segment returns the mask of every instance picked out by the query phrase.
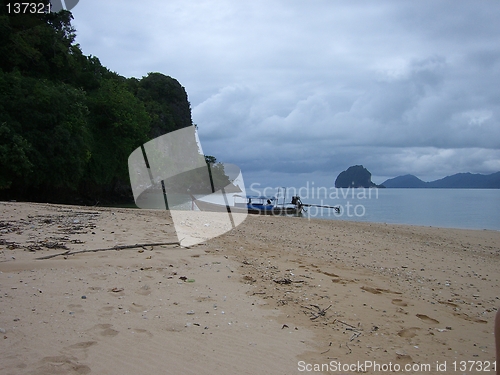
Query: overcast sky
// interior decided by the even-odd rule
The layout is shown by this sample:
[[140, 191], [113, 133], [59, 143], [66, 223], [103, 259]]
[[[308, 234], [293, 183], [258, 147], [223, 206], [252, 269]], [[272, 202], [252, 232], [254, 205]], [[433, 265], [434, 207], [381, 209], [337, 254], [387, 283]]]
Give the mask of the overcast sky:
[[427, 181], [460, 172], [489, 173], [500, 171], [500, 8], [499, 0], [469, 1], [420, 1], [248, 0], [187, 1], [183, 0], [81, 0], [73, 10], [78, 42], [85, 54], [97, 56], [106, 67], [124, 76], [140, 78], [150, 72], [159, 72], [177, 79], [187, 92], [204, 152], [224, 162], [237, 164], [243, 170], [246, 186], [253, 182], [273, 186], [304, 186], [307, 181], [332, 187], [338, 174], [352, 165], [362, 164], [372, 172], [375, 183], [409, 172]]

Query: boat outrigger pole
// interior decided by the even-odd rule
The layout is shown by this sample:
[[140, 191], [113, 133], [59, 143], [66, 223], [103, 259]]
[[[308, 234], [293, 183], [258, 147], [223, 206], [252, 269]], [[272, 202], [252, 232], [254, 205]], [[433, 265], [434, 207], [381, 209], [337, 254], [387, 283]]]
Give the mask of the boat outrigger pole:
[[287, 188], [285, 187], [283, 187], [284, 191], [283, 198], [283, 206], [285, 206], [286, 202], [286, 192]]
[[324, 208], [333, 209], [337, 212], [335, 213], [340, 213], [340, 206], [328, 206], [324, 205], [308, 204], [302, 204], [302, 206], [307, 207], [317, 207]]
[[313, 204], [306, 204], [302, 203], [300, 198], [299, 196], [296, 196], [292, 197], [292, 202], [290, 203], [298, 205], [302, 207], [317, 207], [324, 208], [333, 209], [337, 212], [335, 213], [340, 213], [340, 206], [332, 206]]

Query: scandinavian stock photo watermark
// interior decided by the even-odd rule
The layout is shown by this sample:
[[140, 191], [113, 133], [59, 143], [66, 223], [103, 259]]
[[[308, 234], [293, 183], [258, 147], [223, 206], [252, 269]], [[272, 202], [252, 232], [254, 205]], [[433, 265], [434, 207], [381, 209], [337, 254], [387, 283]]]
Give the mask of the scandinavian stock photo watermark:
[[169, 210], [179, 243], [183, 246], [191, 246], [226, 233], [242, 223], [248, 214], [247, 206], [235, 207], [230, 202], [236, 194], [246, 197], [243, 177], [239, 168], [235, 165], [210, 162], [210, 158], [204, 156], [195, 128], [191, 126], [158, 137], [146, 143], [132, 152], [128, 161], [130, 180], [135, 202], [139, 208], [150, 209]]
[[307, 218], [334, 218], [359, 219], [367, 214], [366, 202], [370, 200], [378, 199], [378, 188], [340, 188], [324, 186], [318, 186], [312, 181], [300, 187], [266, 187], [259, 183], [252, 183], [249, 189], [245, 188], [242, 172], [237, 166], [225, 163], [216, 163], [215, 158], [204, 156], [195, 128], [191, 126], [158, 137], [146, 143], [132, 152], [128, 161], [130, 180], [135, 202], [138, 208], [168, 210], [173, 221], [177, 237], [181, 245], [190, 246], [224, 234], [242, 223], [249, 214], [280, 216], [299, 216]]
[[71, 11], [79, 2], [79, 0], [52, 0], [50, 1], [51, 5], [51, 11], [54, 12], [58, 12], [64, 9], [65, 10]]

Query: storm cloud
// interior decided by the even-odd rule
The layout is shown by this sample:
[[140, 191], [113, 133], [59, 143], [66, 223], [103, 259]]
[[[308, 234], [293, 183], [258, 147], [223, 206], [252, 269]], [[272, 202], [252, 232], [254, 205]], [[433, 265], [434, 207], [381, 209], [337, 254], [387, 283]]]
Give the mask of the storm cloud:
[[276, 184], [280, 181], [303, 181], [314, 179], [332, 183], [339, 172], [354, 164], [363, 164], [373, 173], [375, 182], [409, 172], [427, 181], [460, 172], [489, 173], [500, 171], [500, 47], [500, 3], [496, 1], [471, 2], [467, 1], [344, 1], [314, 0], [234, 1], [228, 0], [185, 2], [177, 1], [84, 0], [73, 9], [78, 42], [86, 54], [98, 56], [104, 65], [122, 75], [141, 77], [154, 70], [174, 77], [186, 88], [204, 151], [222, 161], [239, 165], [248, 179], [264, 184]]

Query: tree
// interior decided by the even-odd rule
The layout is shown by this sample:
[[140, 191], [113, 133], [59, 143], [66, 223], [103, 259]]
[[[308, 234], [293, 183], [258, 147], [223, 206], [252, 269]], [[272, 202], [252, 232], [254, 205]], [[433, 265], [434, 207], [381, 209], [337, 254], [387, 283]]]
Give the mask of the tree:
[[[57, 13], [37, 14], [12, 14], [8, 16], [4, 14], [0, 15], [0, 68], [5, 72], [18, 71], [27, 76], [61, 81], [67, 83], [73, 83], [79, 68], [79, 58], [82, 54], [79, 46], [75, 42], [76, 32], [71, 23], [73, 17], [70, 12], [64, 10]], [[1, 11], [5, 11], [4, 6]]]
[[2, 169], [8, 171], [10, 177], [4, 180], [11, 182], [6, 185], [25, 192], [36, 188], [42, 194], [50, 194], [50, 190], [63, 188], [76, 189], [83, 175], [89, 155], [87, 120], [88, 112], [85, 102], [85, 93], [66, 84], [26, 77], [18, 73], [4, 73], [0, 71], [0, 92], [2, 133], [1, 144], [4, 153], [13, 150], [15, 157], [2, 157]]
[[31, 173], [32, 171], [33, 165], [29, 159], [29, 154], [31, 150], [31, 146], [28, 141], [12, 128], [8, 122], [2, 122], [0, 126], [0, 190], [10, 188], [12, 185], [13, 181]]
[[91, 155], [86, 175], [87, 187], [94, 190], [98, 186], [107, 186], [112, 190], [119, 181], [128, 181], [128, 157], [132, 151], [148, 140], [148, 132], [150, 128], [150, 118], [141, 102], [129, 91], [125, 83], [112, 79], [106, 79], [101, 82], [99, 89], [89, 95], [87, 103], [91, 114], [89, 122], [92, 139]]
[[144, 77], [140, 80], [133, 79], [129, 80], [129, 86], [134, 94], [144, 103], [145, 107], [151, 118], [151, 129], [149, 134], [150, 138], [155, 138], [161, 135], [192, 125], [191, 112], [189, 103], [187, 99], [187, 95], [184, 89], [177, 80], [159, 73], [149, 73], [147, 77]]
[[127, 160], [130, 153], [149, 139], [192, 125], [190, 107], [185, 90], [176, 80], [159, 73], [151, 73], [142, 79], [127, 79], [101, 65], [97, 57], [84, 55], [75, 40], [76, 32], [71, 23], [73, 15], [65, 10], [55, 13], [28, 15], [7, 15], [4, 1], [0, 0], [0, 115], [0, 192], [3, 199], [27, 199], [73, 202], [68, 197], [87, 197], [94, 201], [103, 197], [115, 199], [118, 188], [123, 187], [122, 192], [130, 191]]

